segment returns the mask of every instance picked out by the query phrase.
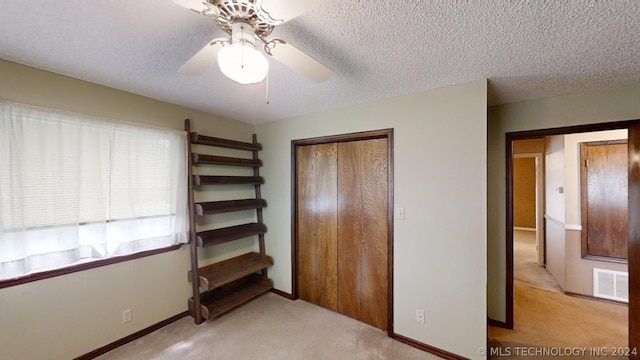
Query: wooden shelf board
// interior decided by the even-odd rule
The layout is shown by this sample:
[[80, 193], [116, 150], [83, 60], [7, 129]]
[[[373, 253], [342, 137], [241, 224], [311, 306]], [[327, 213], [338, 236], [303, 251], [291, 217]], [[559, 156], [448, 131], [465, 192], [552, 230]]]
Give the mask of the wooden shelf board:
[[192, 161], [194, 165], [204, 164], [213, 165], [239, 166], [250, 167], [258, 167], [262, 166], [262, 161], [259, 159], [250, 159], [207, 155], [202, 154], [192, 153]]
[[256, 151], [262, 150], [262, 145], [258, 143], [250, 143], [231, 140], [201, 135], [195, 132], [191, 132], [191, 144], [197, 144], [206, 145], [219, 147], [235, 149], [241, 150]]
[[[270, 290], [273, 286], [272, 280], [253, 273], [252, 275], [218, 289], [200, 294], [202, 316], [206, 319], [213, 319], [245, 303]], [[193, 312], [193, 298], [189, 298], [189, 309]]]
[[208, 185], [223, 185], [246, 184], [264, 184], [264, 178], [260, 176], [215, 176], [197, 175], [193, 175], [193, 183], [195, 186]]
[[223, 213], [237, 211], [254, 209], [263, 208], [267, 206], [265, 199], [243, 199], [241, 200], [231, 200], [199, 203], [195, 204], [195, 211], [196, 215], [201, 216]]
[[[269, 256], [260, 254], [255, 252], [251, 252], [240, 256], [199, 268], [198, 272], [199, 278], [199, 286], [205, 290], [212, 290], [242, 278], [251, 274], [267, 268], [273, 264], [273, 259]], [[192, 272], [188, 271], [188, 278], [190, 282], [192, 279]]]
[[247, 224], [239, 225], [234, 226], [211, 230], [196, 233], [197, 239], [198, 247], [206, 247], [256, 235], [265, 233], [267, 230], [265, 224], [255, 223], [251, 223]]

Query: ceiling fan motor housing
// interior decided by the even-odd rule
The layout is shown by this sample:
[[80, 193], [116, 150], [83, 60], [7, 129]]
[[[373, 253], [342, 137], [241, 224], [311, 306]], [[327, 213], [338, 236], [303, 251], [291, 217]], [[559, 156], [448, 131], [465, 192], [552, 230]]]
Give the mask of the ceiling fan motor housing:
[[237, 21], [232, 25], [231, 40], [231, 44], [238, 43], [236, 42], [248, 43], [255, 47], [255, 29], [249, 24], [245, 22], [241, 21]]
[[261, 6], [261, 0], [210, 0], [210, 3], [217, 8], [217, 16], [210, 16], [220, 28], [228, 33], [233, 34], [233, 28], [237, 22], [243, 22], [249, 24], [254, 30], [255, 35], [263, 38], [271, 34], [275, 26], [283, 23], [283, 21], [273, 19]]

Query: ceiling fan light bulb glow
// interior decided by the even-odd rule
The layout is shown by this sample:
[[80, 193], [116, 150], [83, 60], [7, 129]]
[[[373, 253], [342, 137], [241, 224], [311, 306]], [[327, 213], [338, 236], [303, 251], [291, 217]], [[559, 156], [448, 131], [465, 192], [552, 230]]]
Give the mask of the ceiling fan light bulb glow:
[[218, 62], [221, 72], [230, 79], [241, 84], [249, 84], [261, 82], [266, 77], [269, 67], [267, 59], [255, 49], [254, 45], [245, 41], [239, 41], [224, 47], [218, 51]]

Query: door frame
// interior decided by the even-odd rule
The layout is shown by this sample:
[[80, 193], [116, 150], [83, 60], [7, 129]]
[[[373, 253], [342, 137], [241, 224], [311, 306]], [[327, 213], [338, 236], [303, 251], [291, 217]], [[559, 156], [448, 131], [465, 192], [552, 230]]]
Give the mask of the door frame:
[[291, 237], [292, 295], [293, 299], [299, 299], [298, 274], [298, 252], [297, 221], [298, 217], [297, 204], [298, 204], [297, 193], [298, 178], [297, 177], [297, 151], [299, 147], [309, 145], [314, 145], [338, 142], [346, 142], [385, 138], [387, 141], [388, 190], [387, 203], [387, 220], [388, 224], [387, 229], [388, 248], [387, 261], [388, 308], [386, 332], [389, 337], [394, 337], [393, 326], [393, 267], [394, 201], [394, 188], [393, 181], [394, 177], [393, 154], [393, 128], [385, 129], [352, 133], [319, 137], [294, 140], [291, 141], [291, 207], [292, 211], [291, 216]]
[[640, 346], [640, 119], [631, 120], [543, 129], [505, 133], [506, 163], [506, 290], [506, 321], [502, 326], [509, 329], [513, 329], [514, 308], [513, 299], [514, 280], [513, 275], [513, 158], [512, 144], [513, 140], [522, 140], [557, 135], [621, 129], [628, 129], [629, 159], [629, 189], [629, 222], [628, 227], [629, 237], [628, 241], [629, 253], [628, 269], [629, 273], [629, 344], [631, 348]]

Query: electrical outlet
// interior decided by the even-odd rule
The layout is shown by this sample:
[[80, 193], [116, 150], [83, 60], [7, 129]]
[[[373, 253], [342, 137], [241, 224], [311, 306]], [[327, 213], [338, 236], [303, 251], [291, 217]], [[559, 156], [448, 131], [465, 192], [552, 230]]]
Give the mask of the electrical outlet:
[[418, 309], [416, 309], [416, 322], [421, 323], [419, 324], [423, 324], [425, 323], [424, 310]]
[[122, 324], [130, 322], [132, 319], [132, 311], [131, 309], [127, 309], [122, 312]]

